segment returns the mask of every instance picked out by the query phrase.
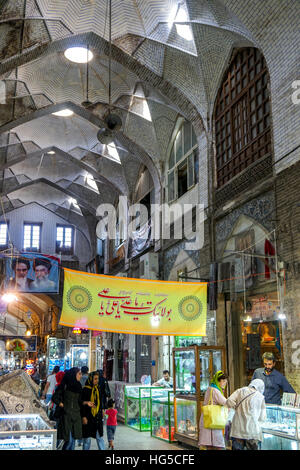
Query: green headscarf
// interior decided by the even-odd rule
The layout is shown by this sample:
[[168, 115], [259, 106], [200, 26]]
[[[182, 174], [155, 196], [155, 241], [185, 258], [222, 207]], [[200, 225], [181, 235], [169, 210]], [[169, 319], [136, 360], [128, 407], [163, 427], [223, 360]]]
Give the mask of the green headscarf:
[[213, 379], [210, 385], [212, 387], [218, 389], [224, 396], [224, 392], [223, 390], [220, 386], [218, 378], [225, 374], [224, 373], [223, 371], [218, 371], [213, 377]]

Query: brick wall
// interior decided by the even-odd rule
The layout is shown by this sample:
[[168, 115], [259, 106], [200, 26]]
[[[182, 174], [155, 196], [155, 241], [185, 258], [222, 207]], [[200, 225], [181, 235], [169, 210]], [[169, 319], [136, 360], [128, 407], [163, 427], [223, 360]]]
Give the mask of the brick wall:
[[[276, 183], [277, 213], [277, 235], [278, 239], [277, 246], [280, 259], [286, 263], [288, 269], [286, 273], [287, 280], [286, 285], [286, 292], [284, 296], [284, 308], [287, 318], [283, 325], [283, 342], [285, 362], [285, 375], [299, 394], [300, 392], [300, 355], [297, 351], [300, 346], [300, 277], [299, 273], [300, 253], [300, 206], [299, 194], [300, 174], [300, 162], [290, 168], [280, 173], [277, 178]], [[299, 346], [296, 344], [299, 340]]]

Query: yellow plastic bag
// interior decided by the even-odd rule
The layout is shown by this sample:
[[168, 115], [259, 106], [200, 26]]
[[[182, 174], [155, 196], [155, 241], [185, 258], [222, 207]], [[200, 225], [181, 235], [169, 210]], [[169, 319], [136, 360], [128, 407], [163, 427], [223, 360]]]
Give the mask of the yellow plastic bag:
[[202, 407], [203, 413], [203, 420], [204, 428], [213, 429], [224, 429], [228, 419], [228, 410], [225, 406], [217, 405], [213, 405], [212, 396], [212, 390], [211, 388], [210, 398], [208, 404]]

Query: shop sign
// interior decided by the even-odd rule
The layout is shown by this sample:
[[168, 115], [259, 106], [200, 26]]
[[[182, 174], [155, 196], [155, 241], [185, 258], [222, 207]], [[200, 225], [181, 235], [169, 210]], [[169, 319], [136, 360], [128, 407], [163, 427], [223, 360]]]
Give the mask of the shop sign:
[[195, 283], [188, 283], [127, 278], [94, 274], [64, 269], [64, 282], [63, 305], [60, 324], [75, 328], [132, 334], [153, 335], [206, 336], [207, 290], [207, 283], [203, 282]]
[[0, 342], [3, 342], [5, 346], [4, 348], [6, 351], [13, 352], [36, 352], [37, 341], [35, 335], [29, 337], [25, 336], [13, 336], [3, 335], [5, 336], [0, 336]]

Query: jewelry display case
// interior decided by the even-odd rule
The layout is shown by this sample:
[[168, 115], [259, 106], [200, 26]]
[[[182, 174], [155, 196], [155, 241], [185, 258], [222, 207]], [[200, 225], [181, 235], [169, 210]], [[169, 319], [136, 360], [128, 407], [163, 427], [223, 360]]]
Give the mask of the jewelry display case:
[[66, 354], [66, 339], [61, 339], [50, 337], [52, 338], [48, 338], [47, 345], [47, 350], [48, 354], [47, 359], [47, 366], [48, 374], [51, 374], [55, 366], [59, 366], [62, 371], [66, 369], [70, 368], [70, 362], [68, 357]]
[[263, 440], [261, 446], [262, 450], [300, 450], [300, 409], [288, 406], [272, 405], [266, 405], [266, 410], [267, 418], [263, 426]]
[[212, 380], [214, 374], [220, 370], [226, 372], [225, 361], [225, 348], [221, 346], [201, 346], [196, 345], [192, 346], [179, 348], [173, 348], [174, 393], [174, 405], [175, 427], [174, 437], [177, 441], [182, 442], [192, 446], [198, 447], [199, 422], [201, 413], [201, 404], [204, 398], [204, 395]]
[[162, 390], [162, 387], [140, 386], [125, 386], [125, 425], [139, 431], [151, 431], [151, 391], [153, 399], [156, 395], [156, 392], [159, 396], [159, 391]]
[[155, 391], [154, 395], [152, 390], [150, 390], [151, 402], [151, 436], [169, 442], [175, 441], [174, 435], [175, 431], [174, 412], [174, 392], [166, 389], [162, 389], [161, 391]]
[[49, 424], [36, 414], [25, 414], [11, 415], [0, 415], [0, 450], [55, 450], [56, 448], [57, 433], [56, 429], [52, 429]]

